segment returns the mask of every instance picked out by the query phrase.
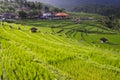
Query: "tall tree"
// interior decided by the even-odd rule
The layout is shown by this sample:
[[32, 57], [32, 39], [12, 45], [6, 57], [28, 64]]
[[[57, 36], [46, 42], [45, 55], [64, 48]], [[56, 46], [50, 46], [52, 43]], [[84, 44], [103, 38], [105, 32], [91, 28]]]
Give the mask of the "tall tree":
[[47, 6], [45, 6], [44, 10], [45, 8], [45, 12], [49, 12], [50, 10], [51, 9]]
[[27, 13], [23, 11], [19, 11], [19, 16], [21, 19], [25, 19], [27, 17]]

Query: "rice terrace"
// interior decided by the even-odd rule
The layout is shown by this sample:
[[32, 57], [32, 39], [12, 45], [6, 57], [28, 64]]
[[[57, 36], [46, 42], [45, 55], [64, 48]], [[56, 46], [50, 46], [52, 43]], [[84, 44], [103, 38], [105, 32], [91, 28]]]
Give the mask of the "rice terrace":
[[[120, 20], [119, 18], [115, 19], [113, 15], [108, 18], [107, 19], [105, 15], [90, 13], [80, 12], [60, 11], [59, 13], [55, 14], [55, 16], [50, 17], [50, 15], [48, 12], [42, 16], [38, 18], [31, 16], [21, 16], [21, 18], [17, 18], [17, 19], [10, 16], [10, 18], [4, 18], [2, 14], [0, 26], [0, 80], [120, 80]], [[21, 12], [22, 15], [25, 12]], [[2, 5], [2, 1], [0, 4]], [[113, 26], [114, 23], [114, 28]]]

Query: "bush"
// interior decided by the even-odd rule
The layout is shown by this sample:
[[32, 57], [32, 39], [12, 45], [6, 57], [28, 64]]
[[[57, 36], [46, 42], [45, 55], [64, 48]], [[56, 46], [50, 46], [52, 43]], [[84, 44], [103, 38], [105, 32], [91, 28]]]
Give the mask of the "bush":
[[31, 29], [30, 27], [31, 32], [37, 32], [37, 28], [32, 27]]

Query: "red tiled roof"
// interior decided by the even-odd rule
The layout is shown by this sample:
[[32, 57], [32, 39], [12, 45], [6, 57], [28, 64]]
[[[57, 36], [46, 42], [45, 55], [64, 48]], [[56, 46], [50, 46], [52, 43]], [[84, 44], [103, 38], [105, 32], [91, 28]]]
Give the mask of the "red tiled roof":
[[67, 17], [69, 15], [66, 13], [56, 13], [55, 16], [63, 17]]

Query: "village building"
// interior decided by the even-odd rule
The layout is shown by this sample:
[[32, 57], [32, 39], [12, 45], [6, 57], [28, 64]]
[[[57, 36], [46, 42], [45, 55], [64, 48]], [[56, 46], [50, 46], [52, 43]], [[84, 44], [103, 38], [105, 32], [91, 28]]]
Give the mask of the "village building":
[[47, 19], [51, 20], [64, 19], [68, 17], [68, 14], [63, 12], [59, 13], [53, 13], [49, 12], [47, 13], [43, 13], [41, 17], [39, 18], [42, 19]]
[[40, 19], [52, 19], [53, 15], [52, 13], [42, 13], [42, 16], [40, 16]]
[[15, 13], [2, 13], [4, 14], [0, 15], [1, 18], [10, 19], [15, 19], [16, 15]]
[[27, 14], [27, 18], [30, 19], [39, 19], [39, 17], [43, 14], [39, 13], [34, 13], [30, 12]]
[[58, 17], [67, 17], [69, 15], [66, 13], [62, 12], [60, 13], [56, 13], [55, 16]]
[[2, 17], [2, 15], [0, 15], [0, 20]]

